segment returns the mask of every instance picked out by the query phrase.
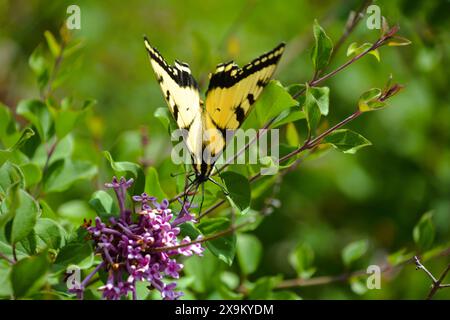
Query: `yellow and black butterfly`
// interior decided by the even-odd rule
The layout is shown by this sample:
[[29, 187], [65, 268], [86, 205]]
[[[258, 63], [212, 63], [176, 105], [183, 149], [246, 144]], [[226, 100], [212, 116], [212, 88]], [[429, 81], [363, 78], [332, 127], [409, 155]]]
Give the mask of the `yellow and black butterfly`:
[[241, 69], [233, 61], [226, 63], [218, 64], [214, 73], [210, 74], [210, 79], [204, 103], [201, 99], [198, 86], [187, 63], [176, 60], [174, 65], [169, 65], [156, 48], [151, 45], [145, 36], [144, 43], [150, 57], [150, 61], [169, 108], [179, 128], [186, 130], [187, 134], [184, 140], [192, 158], [195, 177], [193, 183], [198, 185], [208, 180], [212, 180], [210, 176], [213, 170], [215, 161], [226, 147], [226, 132], [238, 129], [243, 123], [250, 111], [252, 106], [272, 76], [284, 50], [286, 44], [282, 43], [273, 49], [250, 62]]

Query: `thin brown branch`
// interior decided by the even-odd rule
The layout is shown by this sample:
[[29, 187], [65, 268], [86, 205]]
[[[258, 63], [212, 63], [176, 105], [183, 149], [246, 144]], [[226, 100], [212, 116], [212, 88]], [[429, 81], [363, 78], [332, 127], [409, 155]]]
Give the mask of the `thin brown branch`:
[[442, 284], [443, 281], [450, 270], [450, 264], [449, 264], [438, 279], [436, 279], [430, 271], [422, 264], [417, 256], [414, 256], [414, 261], [416, 265], [416, 269], [419, 270], [419, 269], [423, 270], [432, 281], [432, 285], [426, 299], [430, 301], [439, 289], [446, 288], [450, 287], [450, 284]]
[[[340, 282], [344, 282], [354, 277], [362, 276], [367, 275], [367, 270], [357, 270], [359, 271], [350, 272], [335, 276], [326, 276], [311, 278], [310, 279], [298, 278], [285, 280], [278, 284], [276, 288], [279, 289], [283, 289], [299, 287], [306, 287], [311, 286], [326, 285], [331, 283]], [[390, 272], [401, 268], [405, 266], [410, 264], [415, 263], [415, 256], [402, 262], [394, 266], [388, 263], [387, 263], [380, 268], [381, 272]], [[432, 259], [436, 258], [450, 255], [450, 248], [447, 248], [428, 258]], [[441, 289], [443, 287], [447, 287], [448, 285], [441, 285]]]
[[8, 263], [13, 264], [15, 263], [15, 261], [11, 259], [7, 256], [4, 254], [0, 252], [0, 258], [6, 260]]
[[332, 53], [332, 58], [342, 46], [353, 31], [362, 19], [368, 6], [374, 1], [372, 0], [365, 0], [361, 5], [359, 9], [356, 12], [352, 10], [348, 17], [343, 34], [342, 35], [335, 44], [334, 49]]

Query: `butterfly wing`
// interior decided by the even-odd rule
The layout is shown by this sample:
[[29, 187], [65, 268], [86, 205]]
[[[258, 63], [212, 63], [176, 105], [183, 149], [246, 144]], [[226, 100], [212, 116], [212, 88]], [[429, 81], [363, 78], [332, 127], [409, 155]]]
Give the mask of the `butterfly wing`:
[[180, 129], [189, 129], [195, 118], [201, 115], [200, 97], [197, 83], [192, 75], [188, 64], [176, 60], [174, 65], [169, 65], [156, 48], [152, 47], [147, 38], [143, 39], [150, 58], [151, 64], [155, 73], [166, 101], [173, 116]]
[[161, 88], [162, 92], [170, 110], [179, 128], [187, 130], [187, 136], [184, 140], [194, 160], [198, 162], [201, 157], [202, 129], [202, 111], [198, 87], [197, 83], [192, 75], [188, 64], [176, 60], [174, 65], [169, 65], [156, 48], [152, 47], [147, 38], [145, 36], [144, 43], [149, 55], [151, 64]]
[[246, 65], [241, 69], [233, 62], [218, 65], [215, 72], [211, 75], [205, 101], [207, 113], [216, 127], [223, 132], [226, 130], [234, 130], [240, 127], [246, 118], [250, 111], [252, 106], [261, 93], [266, 84], [269, 82], [274, 72], [284, 50], [285, 44], [283, 42], [272, 50], [262, 55]]

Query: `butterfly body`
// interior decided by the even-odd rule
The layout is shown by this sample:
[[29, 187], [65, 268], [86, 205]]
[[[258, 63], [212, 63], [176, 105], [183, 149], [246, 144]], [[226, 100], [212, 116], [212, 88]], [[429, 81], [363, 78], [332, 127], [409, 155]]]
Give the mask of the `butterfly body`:
[[184, 140], [190, 154], [195, 175], [194, 183], [199, 184], [209, 180], [214, 168], [214, 163], [226, 147], [227, 139], [227, 132], [236, 130], [241, 126], [264, 87], [270, 81], [279, 60], [284, 50], [284, 44], [282, 43], [272, 50], [262, 55], [240, 69], [233, 61], [217, 65], [215, 72], [211, 76], [204, 103], [200, 99], [198, 84], [193, 77], [188, 64], [175, 60], [174, 65], [169, 65], [159, 52], [144, 37], [144, 43], [150, 57], [150, 61], [170, 111], [179, 128], [184, 130]]

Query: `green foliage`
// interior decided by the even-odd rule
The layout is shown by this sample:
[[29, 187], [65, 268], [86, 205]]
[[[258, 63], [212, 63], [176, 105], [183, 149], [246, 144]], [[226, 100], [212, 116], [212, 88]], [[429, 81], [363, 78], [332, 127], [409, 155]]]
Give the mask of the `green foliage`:
[[[395, 2], [383, 4], [383, 15], [396, 17], [404, 35], [413, 40], [415, 45], [402, 50], [387, 48], [371, 50], [377, 34], [359, 27], [349, 35], [346, 55], [346, 43], [335, 46], [327, 33], [337, 40], [345, 23], [344, 11], [329, 20], [326, 33], [316, 20], [309, 35], [299, 36], [300, 30], [311, 30], [311, 16], [324, 17], [331, 4], [315, 5], [297, 2], [287, 6], [272, 2], [250, 6], [280, 15], [282, 23], [274, 24], [256, 14], [222, 38], [209, 30], [226, 30], [236, 14], [233, 10], [222, 10], [223, 19], [206, 19], [200, 4], [194, 4], [186, 11], [166, 2], [155, 12], [153, 4], [132, 5], [125, 11], [117, 3], [106, 7], [93, 2], [85, 9], [93, 15], [100, 28], [85, 28], [73, 33], [63, 29], [59, 34], [48, 30], [50, 20], [62, 24], [60, 13], [65, 11], [64, 4], [57, 4], [52, 11], [17, 8], [17, 15], [32, 19], [34, 32], [7, 23], [0, 37], [0, 51], [2, 57], [0, 119], [0, 298], [44, 298], [75, 299], [65, 291], [64, 271], [74, 264], [88, 274], [99, 263], [86, 232], [80, 225], [98, 215], [105, 221], [120, 212], [110, 192], [102, 188], [114, 176], [135, 180], [129, 196], [145, 192], [160, 200], [173, 198], [185, 188], [184, 175], [170, 176], [190, 167], [173, 164], [170, 158], [170, 132], [176, 128], [176, 123], [165, 104], [146, 60], [145, 51], [130, 34], [153, 33], [155, 42], [170, 62], [175, 58], [190, 62], [203, 92], [207, 84], [206, 75], [218, 62], [233, 59], [242, 65], [263, 49], [283, 39], [291, 39], [273, 80], [267, 85], [244, 124], [244, 128], [259, 129], [266, 125], [280, 130], [280, 158], [300, 148], [301, 152], [279, 164], [273, 156], [260, 157], [258, 165], [232, 165], [213, 178], [223, 185], [228, 194], [210, 182], [205, 183], [205, 198], [188, 196], [198, 208], [203, 199], [203, 212], [223, 199], [224, 204], [195, 221], [179, 225], [181, 235], [194, 239], [206, 239], [204, 257], [188, 257], [182, 262], [185, 267], [176, 283], [187, 299], [300, 299], [297, 293], [306, 298], [335, 299], [422, 298], [428, 285], [410, 267], [383, 280], [383, 290], [367, 290], [364, 273], [369, 261], [382, 260], [399, 268], [417, 253], [430, 262], [448, 249], [449, 173], [448, 122], [449, 114], [446, 96], [448, 49], [444, 44], [449, 32], [440, 16], [444, 11], [436, 4], [419, 5], [405, 13]], [[358, 275], [349, 277], [346, 291], [338, 282], [316, 288], [284, 289], [283, 281], [292, 278], [308, 281], [313, 277], [345, 275], [356, 270]], [[141, 11], [169, 14], [176, 23], [157, 34], [148, 30], [148, 20], [135, 19]], [[382, 89], [376, 88], [391, 71], [407, 85], [406, 93], [391, 101], [388, 109], [386, 99], [401, 88], [389, 83]], [[383, 112], [365, 114], [345, 128], [330, 130], [357, 107], [355, 115], [386, 108]], [[104, 17], [118, 17], [130, 23], [113, 39], [105, 34], [111, 22], [116, 26], [122, 22]], [[100, 298], [96, 288], [106, 282], [103, 274], [86, 292], [85, 298]], [[386, 42], [386, 46], [404, 46], [412, 42], [395, 34]], [[317, 81], [352, 59], [358, 60], [324, 81]], [[268, 168], [279, 173], [250, 181], [253, 176]], [[139, 298], [152, 298], [144, 284], [138, 284]], [[369, 137], [377, 147], [355, 153], [371, 143], [357, 131]], [[174, 35], [178, 35], [193, 45], [181, 46]], [[176, 201], [169, 206], [176, 217], [180, 206]], [[322, 156], [332, 147], [353, 156], [333, 152]], [[222, 4], [210, 3], [208, 9], [218, 11]], [[357, 58], [368, 53], [378, 60]], [[10, 17], [4, 8], [0, 6], [0, 16]], [[36, 48], [30, 47], [40, 35], [40, 43]], [[421, 210], [431, 210], [416, 220]], [[366, 239], [347, 244], [347, 239]], [[235, 1], [229, 7], [238, 8], [241, 4]], [[416, 30], [434, 30], [425, 34]], [[441, 298], [449, 296], [442, 290]], [[384, 26], [383, 35], [390, 29]]]
[[432, 212], [427, 212], [421, 217], [419, 221], [416, 225], [413, 230], [413, 238], [415, 243], [420, 250], [425, 250], [430, 249], [433, 243], [435, 236], [435, 228], [432, 221]]
[[368, 248], [368, 241], [366, 240], [359, 240], [346, 245], [342, 251], [342, 259], [344, 263], [347, 267], [351, 265], [354, 262], [360, 259], [367, 252]]
[[316, 20], [314, 21], [313, 32], [315, 41], [313, 49], [311, 53], [311, 59], [313, 63], [315, 73], [316, 72], [321, 71], [328, 65], [333, 49], [333, 44], [331, 40]]
[[360, 149], [371, 145], [371, 142], [365, 138], [361, 135], [353, 131], [346, 129], [338, 129], [324, 138], [322, 142], [332, 145], [335, 148], [345, 153], [353, 154]]

